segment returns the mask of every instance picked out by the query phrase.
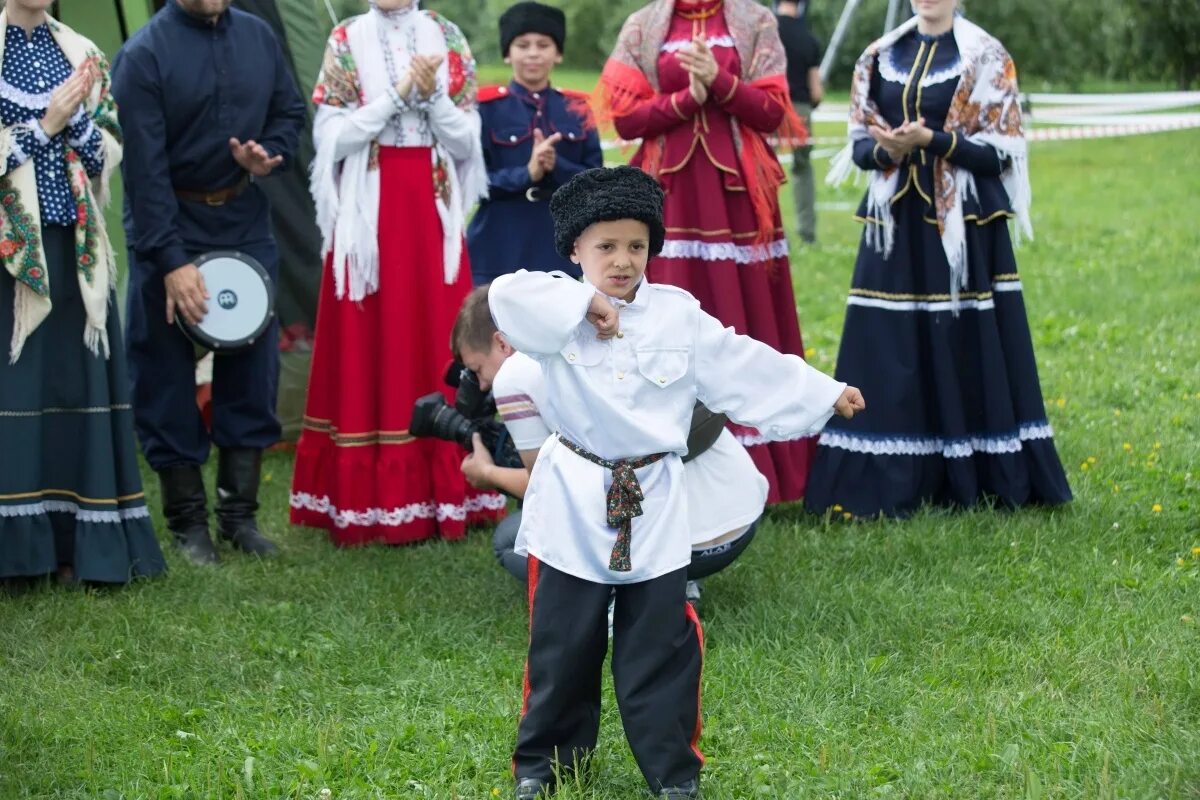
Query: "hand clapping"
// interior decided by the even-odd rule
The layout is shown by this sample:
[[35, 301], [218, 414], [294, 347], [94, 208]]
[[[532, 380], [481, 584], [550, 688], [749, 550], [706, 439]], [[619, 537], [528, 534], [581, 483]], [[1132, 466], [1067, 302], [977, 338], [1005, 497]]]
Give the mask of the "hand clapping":
[[80, 106], [90, 94], [99, 75], [99, 71], [95, 58], [88, 58], [79, 65], [66, 80], [52, 92], [46, 111], [41, 121], [42, 127], [47, 136], [55, 136], [65, 128]]
[[932, 140], [933, 132], [924, 125], [924, 117], [917, 120], [907, 122], [896, 128], [890, 128], [885, 125], [872, 125], [869, 129], [870, 134], [883, 148], [894, 162], [899, 162], [913, 150], [928, 146]]
[[244, 144], [236, 138], [230, 138], [229, 143], [232, 156], [239, 166], [248, 173], [256, 177], [265, 177], [284, 161], [281, 155], [272, 156], [259, 144], [253, 140], [247, 140]]
[[719, 69], [716, 60], [702, 35], [696, 35], [689, 46], [678, 51], [676, 55], [681, 65], [689, 74], [689, 88], [694, 98], [700, 103], [706, 102], [709, 88], [717, 76]]
[[410, 74], [412, 83], [422, 98], [427, 99], [432, 95], [436, 88], [437, 82], [437, 71], [443, 60], [443, 55], [426, 55], [418, 54], [413, 56], [410, 67]]
[[535, 128], [533, 132], [533, 146], [530, 160], [527, 166], [531, 181], [536, 184], [542, 180], [546, 174], [553, 171], [556, 163], [556, 153], [555, 146], [562, 138], [562, 134], [556, 132], [547, 138], [540, 129]]

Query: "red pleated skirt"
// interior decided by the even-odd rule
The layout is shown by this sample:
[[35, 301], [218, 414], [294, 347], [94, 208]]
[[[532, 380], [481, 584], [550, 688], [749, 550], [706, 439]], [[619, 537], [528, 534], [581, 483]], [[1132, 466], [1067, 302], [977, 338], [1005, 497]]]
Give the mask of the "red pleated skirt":
[[382, 147], [380, 151], [381, 188], [379, 229], [380, 273], [379, 290], [359, 303], [336, 299], [330, 259], [326, 260], [320, 295], [304, 426], [298, 443], [290, 502], [292, 523], [328, 529], [335, 544], [346, 546], [370, 543], [407, 544], [431, 538], [462, 539], [469, 524], [502, 517], [506, 502], [502, 495], [471, 489], [459, 469], [466, 452], [453, 443], [411, 437], [408, 428], [415, 399], [439, 389], [453, 399], [443, 380], [450, 359], [450, 332], [459, 307], [472, 284], [465, 246], [456, 282], [447, 286], [443, 276], [442, 227], [434, 202], [430, 149]]
[[[704, 310], [741, 334], [746, 334], [783, 352], [803, 356], [804, 349], [798, 320], [786, 241], [777, 205], [774, 212], [776, 231], [768, 243], [754, 245], [757, 226], [749, 194], [725, 189], [720, 173], [699, 147], [680, 171], [661, 176], [666, 195], [664, 215], [667, 232], [664, 253], [650, 261], [646, 275], [652, 281], [678, 286], [695, 295]], [[755, 429], [731, 424], [730, 428], [750, 454], [757, 468], [769, 481], [768, 503], [792, 502], [803, 497], [817, 438], [803, 438], [785, 442], [766, 442]]]

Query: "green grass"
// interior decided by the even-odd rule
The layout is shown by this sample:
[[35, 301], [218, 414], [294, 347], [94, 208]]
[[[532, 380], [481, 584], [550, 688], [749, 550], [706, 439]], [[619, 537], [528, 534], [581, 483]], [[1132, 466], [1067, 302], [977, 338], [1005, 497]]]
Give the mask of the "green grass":
[[[1200, 796], [1200, 657], [1200, 504], [1197, 469], [1200, 458], [1200, 265], [1200, 162], [1193, 135], [1182, 133], [1101, 141], [1034, 145], [1036, 240], [1018, 252], [1048, 408], [1077, 499], [1059, 511], [924, 513], [904, 522], [825, 523], [793, 507], [773, 511], [754, 545], [734, 567], [706, 582], [705, 783], [709, 800], [752, 798], [1195, 798]], [[263, 521], [285, 552], [269, 565], [229, 555], [220, 570], [195, 570], [171, 554], [171, 575], [115, 592], [44, 587], [0, 602], [0, 798], [316, 798], [325, 786], [334, 798], [482, 798], [510, 792], [508, 766], [519, 702], [526, 619], [521, 589], [493, 561], [485, 531], [463, 543], [338, 552], [317, 532], [286, 527], [287, 454], [270, 456]], [[816, 365], [832, 369], [859, 232], [846, 210], [820, 214], [819, 246], [794, 250], [793, 267], [803, 328]], [[593, 782], [563, 793], [564, 800], [625, 800], [642, 789], [608, 691]], [[821, 188], [822, 202], [854, 202], [860, 190]]]

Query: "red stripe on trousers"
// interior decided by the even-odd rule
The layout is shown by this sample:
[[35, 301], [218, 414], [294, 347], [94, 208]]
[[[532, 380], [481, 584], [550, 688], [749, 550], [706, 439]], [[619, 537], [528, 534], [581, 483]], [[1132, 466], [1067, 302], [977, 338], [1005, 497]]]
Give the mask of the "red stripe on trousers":
[[700, 761], [702, 766], [705, 762], [705, 757], [697, 746], [701, 733], [702, 726], [701, 709], [701, 693], [704, 652], [704, 636], [701, 623], [693, 605], [685, 601], [686, 616], [694, 625], [700, 649], [701, 661], [701, 667], [697, 690], [696, 707], [696, 723], [690, 743], [690, 747]]
[[[532, 643], [532, 629], [535, 594], [538, 580], [540, 562], [532, 555], [528, 555], [526, 560], [527, 566], [527, 594], [529, 613], [529, 642]], [[523, 698], [520, 717], [522, 720], [527, 713], [531, 688], [529, 677], [529, 661], [527, 653], [523, 677]], [[515, 755], [511, 763], [514, 776], [516, 771]]]

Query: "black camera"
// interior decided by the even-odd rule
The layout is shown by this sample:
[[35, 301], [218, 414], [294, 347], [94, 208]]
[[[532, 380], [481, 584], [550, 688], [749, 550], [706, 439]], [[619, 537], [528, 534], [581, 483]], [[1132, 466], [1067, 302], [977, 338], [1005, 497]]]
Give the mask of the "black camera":
[[447, 373], [446, 383], [456, 389], [454, 406], [449, 405], [441, 392], [434, 392], [418, 398], [414, 405], [409, 430], [414, 437], [430, 437], [457, 443], [467, 451], [473, 451], [472, 434], [479, 433], [484, 445], [498, 466], [509, 468], [524, 468], [523, 462], [504, 424], [495, 418], [496, 408], [492, 394], [481, 389], [476, 374], [456, 363]]

